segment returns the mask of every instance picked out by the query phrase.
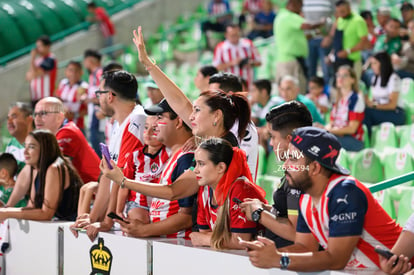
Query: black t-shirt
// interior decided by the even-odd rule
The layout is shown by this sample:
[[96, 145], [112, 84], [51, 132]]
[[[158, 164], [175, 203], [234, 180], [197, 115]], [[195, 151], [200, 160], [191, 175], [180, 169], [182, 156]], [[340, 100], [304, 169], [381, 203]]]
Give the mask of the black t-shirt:
[[[279, 184], [278, 188], [274, 191], [273, 195], [273, 199], [274, 203], [272, 207], [273, 207], [273, 212], [279, 217], [288, 218], [288, 212], [293, 212], [297, 213], [299, 206], [300, 191], [297, 190], [290, 187], [285, 177], [282, 177]], [[278, 248], [279, 248], [293, 244], [293, 242], [285, 239], [278, 236], [266, 228], [265, 235], [266, 237], [273, 240]]]

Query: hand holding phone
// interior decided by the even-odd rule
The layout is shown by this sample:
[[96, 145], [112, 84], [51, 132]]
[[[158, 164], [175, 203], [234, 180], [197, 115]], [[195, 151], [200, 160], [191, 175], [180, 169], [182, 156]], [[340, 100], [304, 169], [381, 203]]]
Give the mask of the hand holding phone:
[[[395, 254], [390, 251], [386, 249], [379, 248], [375, 248], [374, 251], [387, 259], [389, 259]], [[399, 259], [397, 256], [397, 259], [395, 261], [392, 266], [393, 266], [393, 267], [397, 265]]]
[[119, 220], [125, 223], [129, 224], [129, 222], [124, 220], [124, 219], [115, 213], [113, 212], [111, 212], [108, 214], [107, 215], [109, 218]]
[[109, 168], [112, 169], [113, 169], [113, 167], [110, 162], [110, 155], [109, 150], [107, 145], [103, 143], [100, 143], [100, 146], [101, 152], [105, 159], [107, 163]]

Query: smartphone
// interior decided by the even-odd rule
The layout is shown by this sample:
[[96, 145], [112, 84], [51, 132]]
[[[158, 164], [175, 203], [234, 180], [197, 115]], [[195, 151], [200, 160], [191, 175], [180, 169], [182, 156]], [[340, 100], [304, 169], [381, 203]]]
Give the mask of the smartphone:
[[100, 143], [100, 146], [101, 152], [105, 159], [107, 163], [109, 168], [112, 169], [113, 169], [113, 167], [110, 162], [110, 155], [109, 150], [107, 145], [103, 143]]
[[126, 221], [121, 217], [115, 213], [113, 212], [109, 212], [111, 213], [107, 214], [108, 217], [112, 219], [115, 219], [123, 221], [123, 222], [128, 224], [130, 223]]
[[[387, 259], [391, 258], [394, 254], [390, 251], [386, 249], [378, 248], [374, 248], [375, 252], [381, 255]], [[393, 267], [397, 265], [399, 259], [397, 256], [397, 258], [393, 264]]]
[[235, 197], [232, 199], [234, 203], [239, 204], [243, 203], [242, 202], [241, 200]]

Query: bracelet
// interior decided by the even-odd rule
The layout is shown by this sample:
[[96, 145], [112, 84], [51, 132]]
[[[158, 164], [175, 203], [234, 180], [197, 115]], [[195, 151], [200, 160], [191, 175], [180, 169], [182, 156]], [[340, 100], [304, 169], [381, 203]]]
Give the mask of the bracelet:
[[149, 58], [152, 63], [150, 66], [148, 66], [144, 65], [146, 71], [150, 71], [155, 65], [156, 67], [156, 60], [152, 58], [149, 57]]
[[124, 176], [120, 184], [120, 188], [122, 188], [122, 190], [125, 186], [125, 181], [128, 179]]

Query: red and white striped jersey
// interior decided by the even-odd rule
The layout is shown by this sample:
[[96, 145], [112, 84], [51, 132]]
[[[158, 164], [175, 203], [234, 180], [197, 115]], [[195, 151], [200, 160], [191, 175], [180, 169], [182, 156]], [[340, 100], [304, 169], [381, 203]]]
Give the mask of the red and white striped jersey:
[[255, 13], [253, 14], [260, 12], [261, 9], [263, 4], [262, 2], [264, 2], [261, 0], [245, 0], [243, 4], [243, 9], [247, 10], [250, 13]]
[[[194, 156], [194, 152], [183, 152], [180, 148], [170, 159], [161, 175], [160, 184], [170, 185], [187, 169], [191, 167]], [[182, 207], [191, 207], [193, 202], [186, 202], [186, 199], [180, 200], [180, 202], [177, 200], [171, 201], [157, 198], [153, 197], [149, 209], [150, 217], [150, 221], [153, 223], [158, 222], [164, 220], [173, 215], [177, 214], [181, 206]], [[186, 230], [182, 230], [176, 233], [165, 236], [171, 238], [184, 237], [188, 238], [191, 231], [191, 227]]]
[[[236, 233], [250, 233], [255, 234], [257, 230], [257, 223], [250, 221], [248, 221], [244, 213], [240, 209], [239, 205], [233, 201], [233, 198], [237, 198], [242, 201], [246, 198], [255, 198], [262, 200], [261, 196], [247, 179], [246, 177], [239, 177], [232, 185], [229, 191], [229, 199], [227, 199], [225, 203], [230, 203], [229, 207], [230, 225], [230, 231]], [[202, 230], [212, 230], [216, 221], [218, 206], [212, 204], [213, 192], [214, 192], [212, 188], [208, 186], [201, 186], [198, 195], [197, 223]]]
[[378, 255], [374, 250], [375, 246], [378, 245], [391, 249], [401, 232], [401, 228], [385, 211], [374, 198], [368, 188], [352, 177], [335, 174], [331, 176], [318, 204], [314, 204], [309, 194], [303, 194], [300, 199], [300, 213], [298, 219], [297, 232], [306, 233], [312, 233], [314, 237], [318, 240], [321, 246], [326, 249], [328, 245], [329, 238], [335, 237], [360, 236], [360, 239], [349, 260], [346, 269], [378, 269], [379, 265], [379, 259]]
[[35, 66], [41, 69], [45, 72], [44, 75], [35, 78], [31, 80], [30, 85], [31, 97], [32, 101], [36, 101], [41, 99], [45, 97], [53, 96], [53, 93], [55, 89], [55, 85], [57, 74], [57, 61], [55, 57], [51, 52], [47, 56], [41, 57], [37, 57], [35, 60]]
[[[213, 65], [217, 66], [221, 64], [227, 63], [239, 58], [243, 59], [248, 58], [251, 60], [258, 62], [261, 60], [258, 52], [252, 41], [246, 38], [240, 38], [239, 43], [235, 45], [226, 40], [218, 44], [214, 50]], [[237, 65], [237, 66], [228, 67], [225, 71], [236, 75], [241, 77], [247, 81], [249, 86], [253, 81], [253, 68], [248, 66], [241, 67]]]
[[[158, 183], [162, 172], [167, 163], [171, 151], [164, 146], [161, 147], [156, 154], [143, 153], [148, 146], [149, 145], [145, 145], [141, 150], [137, 150], [132, 153], [128, 158], [128, 160], [124, 169], [124, 175], [128, 178], [146, 182]], [[152, 198], [143, 195], [132, 190], [129, 190], [128, 201], [133, 201], [137, 203], [142, 207], [147, 208], [150, 203]]]
[[80, 129], [84, 129], [84, 118], [79, 116], [79, 111], [87, 107], [80, 102], [80, 96], [85, 93], [87, 93], [88, 87], [88, 83], [82, 80], [78, 82], [71, 86], [68, 79], [66, 78], [60, 81], [59, 86], [57, 90], [56, 95], [58, 97], [62, 100], [65, 107], [70, 112], [74, 113], [75, 117], [74, 116], [73, 121]]

